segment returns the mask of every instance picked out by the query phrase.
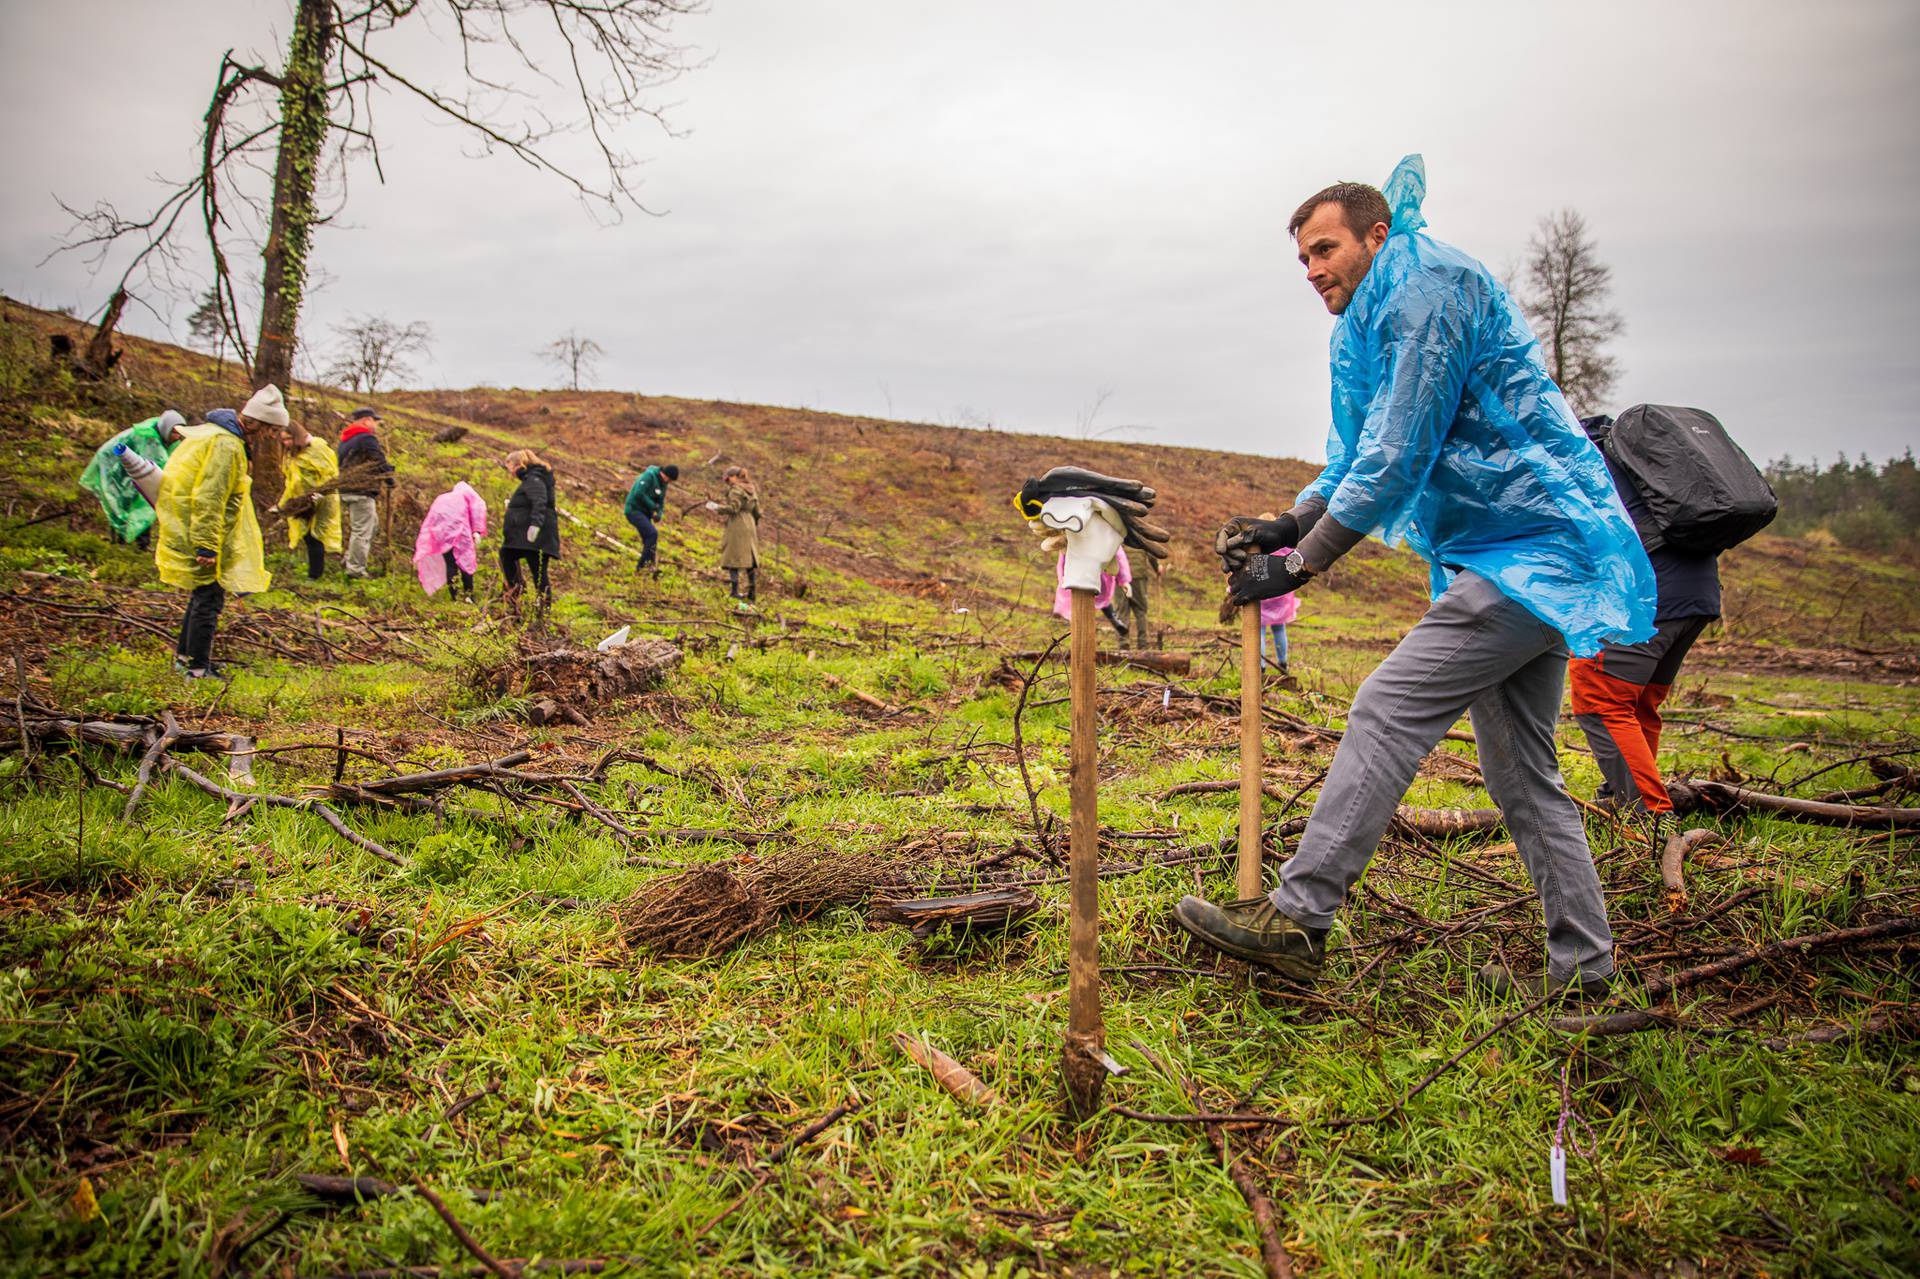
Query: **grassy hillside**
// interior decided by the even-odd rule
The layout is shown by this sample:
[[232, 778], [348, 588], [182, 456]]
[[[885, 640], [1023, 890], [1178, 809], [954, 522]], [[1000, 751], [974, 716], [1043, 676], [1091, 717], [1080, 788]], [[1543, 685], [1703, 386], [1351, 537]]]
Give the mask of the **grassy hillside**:
[[[1304, 463], [1127, 443], [1086, 443], [672, 398], [480, 389], [379, 396], [402, 483], [386, 576], [307, 585], [278, 541], [275, 589], [229, 608], [218, 645], [230, 682], [177, 680], [167, 645], [181, 604], [134, 549], [112, 546], [74, 478], [99, 440], [160, 408], [239, 404], [248, 389], [201, 355], [133, 341], [114, 384], [79, 384], [44, 361], [47, 334], [79, 325], [7, 302], [0, 311], [0, 631], [17, 662], [9, 716], [170, 716], [186, 732], [246, 733], [258, 746], [249, 796], [329, 794], [352, 841], [314, 809], [220, 799], [163, 767], [127, 820], [138, 753], [0, 744], [0, 1275], [447, 1275], [479, 1272], [416, 1179], [495, 1257], [557, 1273], [1044, 1276], [1259, 1275], [1258, 1240], [1240, 1192], [1197, 1127], [1107, 1114], [1078, 1129], [1059, 1119], [1056, 1068], [1065, 1008], [1066, 912], [1052, 845], [1068, 812], [1065, 680], [1010, 655], [1052, 640], [1051, 572], [1007, 502], [1022, 477], [1067, 460], [1154, 481], [1178, 545], [1160, 616], [1189, 676], [1101, 667], [1102, 950], [1114, 1103], [1151, 1115], [1241, 1109], [1281, 1121], [1227, 1130], [1302, 1274], [1888, 1275], [1920, 1269], [1920, 1100], [1912, 936], [1780, 956], [1693, 987], [1646, 1033], [1577, 1037], [1469, 992], [1466, 975], [1491, 956], [1539, 962], [1538, 906], [1504, 836], [1389, 837], [1332, 939], [1328, 978], [1310, 993], [1190, 947], [1167, 916], [1183, 892], [1230, 897], [1234, 795], [1180, 787], [1235, 777], [1237, 673], [1205, 547], [1221, 515], [1278, 506], [1312, 473]], [[1674, 770], [1801, 796], [1862, 789], [1899, 800], [1920, 751], [1920, 581], [1909, 564], [1764, 537], [1728, 558], [1728, 613], [1673, 696], [1667, 752]], [[1910, 836], [1761, 817], [1698, 815], [1728, 842], [1696, 856], [1676, 910], [1635, 830], [1590, 820], [1624, 968], [1651, 977], [1792, 938], [1910, 918], [1920, 885]], [[1268, 815], [1276, 857], [1311, 804], [1353, 689], [1424, 605], [1424, 570], [1408, 556], [1369, 545], [1306, 595], [1294, 640], [1299, 689], [1268, 689]], [[524, 445], [553, 461], [570, 514], [552, 619], [512, 623], [484, 564], [479, 608], [422, 599], [406, 558], [419, 509], [460, 477], [503, 501], [499, 455]], [[586, 725], [530, 726], [526, 690], [495, 679], [561, 639], [588, 645], [619, 625], [678, 644], [685, 660], [658, 689], [588, 705]], [[920, 941], [867, 915], [876, 883], [959, 889], [1014, 880], [1040, 894], [1031, 927], [966, 942]], [[768, 582], [757, 615], [730, 609], [702, 499], [733, 460], [760, 476]], [[638, 464], [678, 461], [659, 579], [634, 577], [618, 505]], [[367, 789], [395, 776], [524, 750], [536, 773], [399, 803]], [[734, 891], [744, 934], [705, 958], [662, 955], [645, 921], [709, 908]], [[1410, 803], [1483, 807], [1472, 744], [1448, 743], [1424, 764]], [[919, 1036], [979, 1075], [1001, 1098], [984, 1109], [949, 1096], [894, 1040]], [[299, 1175], [379, 1177], [399, 1192], [333, 1202], [301, 1187]], [[1546, 1151], [1566, 1115], [1572, 1205], [1552, 1205]], [[1577, 731], [1562, 724], [1562, 764], [1576, 796], [1599, 779]], [[301, 386], [293, 411], [317, 428], [358, 401]], [[180, 755], [199, 775], [225, 779], [218, 755]]]

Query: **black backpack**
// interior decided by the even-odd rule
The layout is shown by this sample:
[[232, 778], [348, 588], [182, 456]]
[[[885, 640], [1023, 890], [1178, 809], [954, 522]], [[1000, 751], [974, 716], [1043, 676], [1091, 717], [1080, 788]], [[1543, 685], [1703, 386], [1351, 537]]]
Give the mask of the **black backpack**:
[[1779, 503], [1766, 479], [1713, 415], [1698, 409], [1656, 405], [1637, 405], [1624, 411], [1605, 434], [1601, 448], [1628, 474], [1651, 515], [1651, 527], [1641, 529], [1643, 545], [1649, 551], [1665, 546], [1683, 552], [1714, 555], [1747, 540], [1775, 519]]

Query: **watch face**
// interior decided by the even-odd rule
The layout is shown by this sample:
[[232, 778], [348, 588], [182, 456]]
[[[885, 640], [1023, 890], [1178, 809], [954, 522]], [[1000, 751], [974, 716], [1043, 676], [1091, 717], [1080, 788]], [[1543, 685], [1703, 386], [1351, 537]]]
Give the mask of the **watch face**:
[[1285, 567], [1290, 574], [1298, 575], [1304, 568], [1304, 557], [1300, 551], [1296, 550], [1288, 555], [1284, 562]]

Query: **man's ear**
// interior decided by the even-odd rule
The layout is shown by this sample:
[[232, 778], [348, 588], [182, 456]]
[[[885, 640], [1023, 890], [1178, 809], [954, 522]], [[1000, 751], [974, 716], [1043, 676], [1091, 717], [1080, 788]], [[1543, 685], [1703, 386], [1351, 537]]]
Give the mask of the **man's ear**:
[[1384, 244], [1390, 233], [1390, 226], [1384, 222], [1376, 222], [1370, 229], [1367, 236], [1367, 242], [1371, 250], [1377, 253]]

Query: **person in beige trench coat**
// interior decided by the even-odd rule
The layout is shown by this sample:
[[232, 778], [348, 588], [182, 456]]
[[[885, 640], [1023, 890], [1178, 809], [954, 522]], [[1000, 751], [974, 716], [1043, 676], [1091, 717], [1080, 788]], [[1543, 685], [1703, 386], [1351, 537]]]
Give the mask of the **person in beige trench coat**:
[[[758, 558], [757, 527], [760, 511], [757, 492], [749, 472], [742, 466], [731, 466], [722, 475], [725, 491], [721, 500], [708, 506], [726, 516], [721, 545], [721, 564], [729, 575], [730, 597], [750, 601], [756, 598]], [[741, 588], [743, 574], [745, 581], [744, 594]]]

